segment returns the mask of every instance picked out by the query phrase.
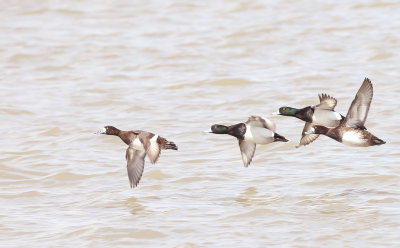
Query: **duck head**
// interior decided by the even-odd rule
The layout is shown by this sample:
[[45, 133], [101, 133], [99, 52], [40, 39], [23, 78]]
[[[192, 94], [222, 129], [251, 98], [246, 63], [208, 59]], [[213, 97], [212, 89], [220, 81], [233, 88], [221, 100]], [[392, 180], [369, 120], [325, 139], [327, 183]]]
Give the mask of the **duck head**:
[[228, 128], [227, 126], [218, 124], [213, 124], [215, 125], [212, 125], [210, 129], [203, 132], [218, 134], [227, 134], [228, 132]]
[[100, 130], [99, 130], [94, 134], [100, 134], [115, 135], [119, 135], [117, 134], [121, 131], [120, 130], [112, 126], [105, 126]]
[[282, 107], [276, 112], [272, 113], [272, 115], [276, 115], [291, 116], [295, 116], [298, 110], [298, 109], [290, 107], [288, 107], [284, 106], [286, 107]]

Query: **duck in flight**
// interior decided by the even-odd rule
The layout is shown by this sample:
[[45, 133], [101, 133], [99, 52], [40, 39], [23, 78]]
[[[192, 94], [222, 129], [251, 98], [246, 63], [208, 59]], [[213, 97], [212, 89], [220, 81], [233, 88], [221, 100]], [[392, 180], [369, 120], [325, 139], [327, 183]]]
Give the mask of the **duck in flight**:
[[234, 125], [228, 126], [217, 124], [212, 125], [210, 130], [204, 131], [207, 132], [217, 134], [227, 134], [236, 137], [238, 140], [243, 162], [245, 167], [248, 167], [251, 162], [255, 152], [256, 148], [256, 144], [268, 144], [277, 141], [287, 142], [288, 140], [284, 137], [280, 135], [275, 132], [276, 126], [274, 122], [268, 119], [265, 119], [259, 116], [252, 116], [244, 123], [239, 123]]
[[365, 147], [385, 144], [386, 142], [378, 138], [368, 131], [366, 129], [364, 125], [368, 114], [373, 95], [373, 86], [369, 78], [365, 78], [354, 99], [350, 107], [346, 116], [340, 124], [340, 125], [334, 128], [330, 128], [322, 125], [316, 125], [310, 130], [305, 133], [308, 134], [323, 134], [337, 141], [350, 146]]
[[299, 109], [291, 107], [281, 107], [278, 111], [273, 113], [273, 115], [291, 116], [299, 119], [305, 121], [305, 124], [302, 132], [302, 136], [299, 143], [296, 147], [304, 146], [309, 144], [319, 137], [319, 134], [304, 134], [312, 129], [314, 125], [321, 125], [329, 127], [335, 127], [339, 125], [341, 121], [344, 117], [340, 114], [334, 110], [337, 103], [336, 99], [326, 94], [320, 94], [319, 96], [320, 104], [306, 107]]
[[178, 150], [178, 148], [174, 142], [169, 141], [162, 137], [158, 135], [148, 132], [139, 130], [127, 131], [123, 131], [116, 128], [112, 126], [106, 126], [101, 130], [95, 133], [99, 134], [114, 135], [120, 137], [123, 142], [128, 145], [126, 152], [127, 168], [128, 176], [131, 188], [133, 188], [137, 186], [142, 176], [144, 168], [145, 158], [146, 154], [152, 164], [156, 163], [160, 155], [161, 150], [168, 149], [174, 150]]

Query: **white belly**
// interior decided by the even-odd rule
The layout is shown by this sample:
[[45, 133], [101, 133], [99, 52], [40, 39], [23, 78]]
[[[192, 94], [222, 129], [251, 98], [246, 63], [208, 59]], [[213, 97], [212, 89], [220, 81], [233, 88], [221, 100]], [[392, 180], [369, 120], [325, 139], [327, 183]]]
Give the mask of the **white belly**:
[[314, 125], [322, 125], [328, 127], [335, 127], [339, 125], [340, 124], [341, 116], [339, 113], [327, 110], [319, 109], [315, 109], [312, 119]]
[[342, 137], [342, 143], [346, 145], [353, 146], [358, 146], [356, 147], [364, 146], [368, 146], [367, 143], [368, 143], [367, 140], [365, 140], [363, 135], [359, 132], [355, 131], [348, 131], [344, 133]]
[[130, 147], [136, 150], [144, 150], [144, 146], [143, 145], [140, 141], [139, 138], [137, 138], [132, 141], [134, 142], [131, 142]]
[[158, 145], [157, 140], [159, 136], [158, 135], [154, 135], [150, 140], [150, 146], [153, 147], [158, 147]]
[[273, 142], [274, 140], [274, 133], [271, 131], [265, 128], [250, 126], [246, 125], [246, 127], [245, 140], [248, 141], [253, 142], [257, 144], [268, 144]]

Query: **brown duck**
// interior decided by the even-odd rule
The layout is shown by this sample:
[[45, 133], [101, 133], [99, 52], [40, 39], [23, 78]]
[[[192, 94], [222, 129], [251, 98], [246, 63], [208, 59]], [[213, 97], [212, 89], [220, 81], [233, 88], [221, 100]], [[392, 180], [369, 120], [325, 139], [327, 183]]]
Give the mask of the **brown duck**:
[[140, 130], [124, 131], [118, 129], [112, 126], [106, 126], [102, 129], [96, 133], [101, 134], [114, 135], [120, 137], [123, 142], [128, 145], [126, 152], [127, 168], [128, 176], [131, 188], [133, 188], [137, 186], [142, 176], [144, 168], [144, 161], [146, 154], [152, 164], [156, 163], [160, 155], [161, 150], [168, 149], [174, 150], [178, 150], [178, 148], [174, 142], [171, 142], [164, 138], [158, 135], [148, 132]]
[[334, 128], [330, 128], [316, 124], [310, 131], [305, 132], [305, 134], [323, 134], [337, 141], [350, 146], [365, 147], [385, 144], [386, 142], [378, 138], [368, 131], [364, 125], [368, 114], [373, 95], [373, 87], [370, 79], [366, 78], [359, 89], [350, 107], [346, 116], [342, 121], [340, 125]]

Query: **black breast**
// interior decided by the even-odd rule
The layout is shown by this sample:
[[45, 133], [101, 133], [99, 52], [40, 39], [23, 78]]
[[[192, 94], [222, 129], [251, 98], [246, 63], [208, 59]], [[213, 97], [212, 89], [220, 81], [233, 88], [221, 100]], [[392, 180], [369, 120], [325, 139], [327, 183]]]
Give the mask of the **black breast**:
[[314, 113], [314, 108], [310, 107], [312, 106], [307, 106], [309, 107], [306, 107], [297, 111], [298, 112], [294, 115], [298, 118], [304, 121], [312, 123], [312, 117]]
[[236, 125], [229, 126], [228, 130], [228, 134], [233, 136], [239, 139], [244, 140], [244, 138], [246, 131], [246, 125], [244, 123], [240, 123], [238, 124], [234, 124]]

